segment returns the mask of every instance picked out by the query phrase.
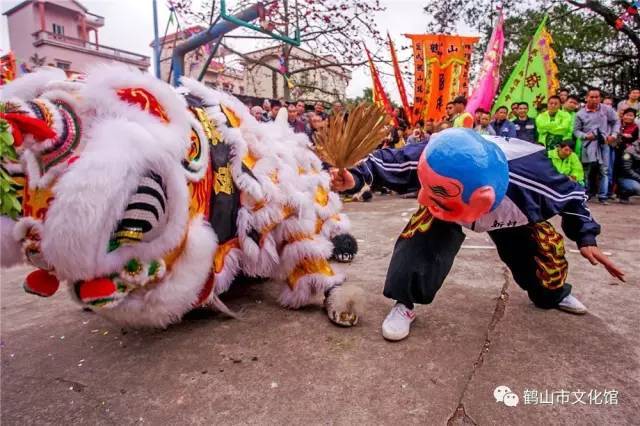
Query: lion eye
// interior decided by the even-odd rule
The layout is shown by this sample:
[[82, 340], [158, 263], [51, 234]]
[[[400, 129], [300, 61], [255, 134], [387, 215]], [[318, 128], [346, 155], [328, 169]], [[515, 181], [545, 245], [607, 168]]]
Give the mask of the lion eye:
[[123, 245], [132, 244], [153, 239], [159, 232], [166, 222], [166, 216], [167, 196], [162, 177], [150, 170], [141, 180], [136, 190], [130, 198], [126, 208], [109, 242], [108, 252], [112, 251]]

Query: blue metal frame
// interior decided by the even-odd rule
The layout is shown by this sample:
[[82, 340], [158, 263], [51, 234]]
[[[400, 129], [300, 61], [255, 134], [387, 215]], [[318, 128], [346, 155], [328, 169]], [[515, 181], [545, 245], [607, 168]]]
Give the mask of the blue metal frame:
[[[217, 20], [207, 31], [201, 32], [192, 36], [183, 43], [175, 47], [172, 57], [173, 85], [180, 86], [180, 79], [184, 74], [184, 58], [187, 53], [205, 44], [222, 37], [227, 33], [241, 26], [266, 34], [273, 38], [295, 46], [299, 46], [301, 42], [299, 28], [296, 23], [296, 29], [294, 38], [271, 32], [265, 30], [259, 26], [250, 23], [258, 18], [264, 7], [263, 3], [257, 3], [240, 12], [236, 15], [231, 15], [227, 14], [226, 5], [226, 0], [221, 0], [221, 12], [220, 17], [222, 21]], [[157, 62], [157, 71], [159, 74], [159, 53], [156, 58]]]
[[284, 35], [264, 30], [261, 26], [252, 24], [248, 21], [243, 20], [239, 17], [234, 16], [227, 14], [226, 0], [221, 0], [221, 15], [222, 19], [253, 30], [259, 32], [269, 35], [271, 38], [276, 39], [295, 46], [300, 46], [301, 42], [300, 31], [297, 25], [293, 39], [287, 35]]
[[193, 35], [183, 43], [175, 47], [172, 57], [173, 73], [173, 86], [180, 86], [180, 79], [184, 74], [184, 58], [187, 53], [205, 44], [210, 42], [239, 27], [245, 25], [236, 22], [247, 22], [255, 20], [259, 17], [259, 9], [262, 5], [257, 3], [242, 11], [235, 16], [233, 21], [226, 19], [212, 26], [206, 31]]

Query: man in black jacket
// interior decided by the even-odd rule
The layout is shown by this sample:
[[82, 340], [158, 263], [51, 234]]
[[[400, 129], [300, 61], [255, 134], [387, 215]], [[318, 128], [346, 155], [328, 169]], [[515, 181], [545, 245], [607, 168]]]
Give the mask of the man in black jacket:
[[618, 183], [620, 187], [620, 202], [625, 204], [629, 203], [629, 196], [640, 195], [640, 141], [636, 141], [628, 146], [623, 153], [618, 174]]
[[513, 120], [516, 130], [516, 135], [518, 139], [524, 140], [533, 143], [537, 143], [538, 137], [535, 121], [528, 116], [529, 106], [527, 102], [519, 102], [517, 110], [517, 117]]

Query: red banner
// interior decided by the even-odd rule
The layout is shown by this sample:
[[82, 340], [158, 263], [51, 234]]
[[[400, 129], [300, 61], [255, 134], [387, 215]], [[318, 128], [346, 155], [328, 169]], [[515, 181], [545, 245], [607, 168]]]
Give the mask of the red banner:
[[396, 54], [393, 42], [389, 34], [387, 34], [388, 36], [389, 47], [390, 49], [394, 72], [395, 77], [402, 105], [406, 115], [408, 121], [411, 126], [413, 126], [415, 122], [410, 104], [409, 104], [404, 83], [401, 71], [398, 63]]
[[394, 113], [393, 108], [386, 94], [382, 85], [376, 68], [369, 51], [365, 45], [365, 50], [368, 58], [370, 70], [372, 78], [373, 84], [373, 100], [374, 104], [378, 105], [384, 108], [388, 115], [393, 118], [395, 127], [399, 125]]
[[437, 34], [425, 34], [421, 35], [407, 34], [413, 43], [415, 74], [415, 83], [413, 117], [416, 121], [420, 119], [432, 119], [439, 121], [444, 118], [446, 104], [456, 96], [461, 95], [468, 96], [468, 75], [473, 44], [477, 42], [480, 38]]

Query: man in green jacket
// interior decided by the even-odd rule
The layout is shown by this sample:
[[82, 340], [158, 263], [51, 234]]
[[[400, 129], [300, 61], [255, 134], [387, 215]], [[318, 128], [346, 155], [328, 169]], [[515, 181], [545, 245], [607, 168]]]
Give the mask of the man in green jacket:
[[463, 96], [458, 96], [453, 100], [454, 110], [455, 114], [453, 122], [453, 127], [474, 128], [474, 117], [468, 112], [466, 112], [467, 99]]
[[548, 155], [555, 169], [560, 173], [567, 176], [572, 180], [584, 186], [584, 170], [579, 158], [577, 156], [573, 151], [575, 144], [572, 140], [564, 140], [557, 145], [556, 148], [548, 152]]
[[557, 96], [552, 96], [548, 99], [547, 110], [536, 117], [536, 126], [538, 133], [538, 142], [546, 147], [548, 153], [552, 151], [560, 142], [571, 137], [573, 130], [571, 117], [569, 113], [560, 109], [560, 98]]
[[567, 137], [576, 141], [574, 152], [579, 159], [581, 158], [582, 146], [582, 139], [574, 137], [573, 132], [574, 125], [577, 112], [580, 108], [580, 102], [577, 96], [573, 95], [569, 95], [562, 109], [570, 115], [571, 119], [571, 134]]

